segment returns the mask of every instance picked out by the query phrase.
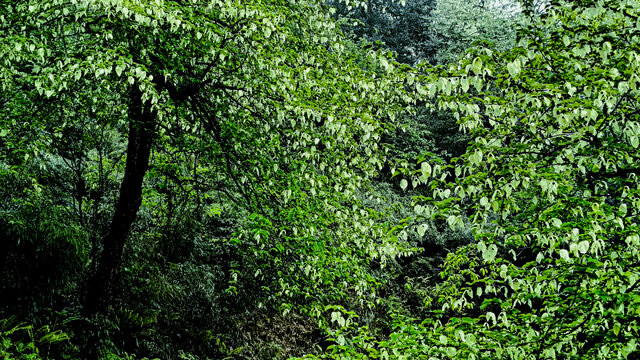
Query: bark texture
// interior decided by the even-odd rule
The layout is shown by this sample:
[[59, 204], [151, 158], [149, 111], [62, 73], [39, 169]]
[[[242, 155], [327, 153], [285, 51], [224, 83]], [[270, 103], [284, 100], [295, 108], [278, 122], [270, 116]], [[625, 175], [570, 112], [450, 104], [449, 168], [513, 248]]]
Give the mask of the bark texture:
[[157, 114], [151, 111], [150, 103], [142, 103], [142, 93], [135, 87], [131, 92], [128, 112], [129, 120], [129, 127], [126, 164], [124, 176], [120, 188], [119, 195], [110, 227], [102, 242], [102, 250], [97, 261], [96, 271], [88, 280], [84, 308], [86, 315], [92, 315], [102, 310], [108, 305], [113, 293], [114, 281], [122, 261], [124, 247], [132, 225], [135, 220], [142, 201], [142, 189], [144, 178], [148, 168], [151, 149], [155, 132]]

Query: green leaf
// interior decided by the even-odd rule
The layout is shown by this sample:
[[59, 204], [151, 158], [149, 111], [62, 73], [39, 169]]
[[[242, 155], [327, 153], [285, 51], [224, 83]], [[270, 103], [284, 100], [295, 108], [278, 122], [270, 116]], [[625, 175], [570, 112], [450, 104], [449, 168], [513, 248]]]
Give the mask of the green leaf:
[[400, 188], [401, 186], [402, 190], [404, 190], [408, 187], [408, 183], [406, 179], [402, 179], [400, 182]]
[[483, 66], [483, 62], [479, 57], [475, 57], [477, 58], [474, 58], [473, 63], [472, 62], [473, 69], [476, 74], [480, 74], [482, 71]]
[[577, 248], [580, 253], [585, 254], [589, 249], [589, 242], [585, 240], [580, 242], [579, 241]]
[[432, 168], [430, 164], [426, 162], [422, 162], [424, 163], [421, 163], [421, 170], [422, 176], [424, 176], [426, 178], [430, 177], [432, 173]]
[[497, 254], [498, 249], [496, 245], [494, 244], [490, 244], [489, 246], [485, 248], [482, 252], [482, 257], [485, 262], [492, 262], [495, 258]]
[[417, 228], [418, 235], [421, 237], [423, 237], [425, 233], [428, 228], [429, 227], [425, 224], [420, 224]]

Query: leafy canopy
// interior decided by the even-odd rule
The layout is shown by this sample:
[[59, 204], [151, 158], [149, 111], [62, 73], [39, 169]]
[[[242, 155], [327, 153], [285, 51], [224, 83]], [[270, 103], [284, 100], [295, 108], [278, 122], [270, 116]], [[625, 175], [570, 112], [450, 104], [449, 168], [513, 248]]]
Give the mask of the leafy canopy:
[[421, 322], [398, 315], [393, 333], [383, 341], [375, 341], [365, 328], [345, 328], [340, 334], [351, 334], [351, 341], [338, 337], [327, 358], [344, 358], [557, 359], [614, 359], [637, 358], [640, 333], [640, 157], [639, 78], [640, 5], [637, 1], [553, 1], [542, 16], [532, 15], [519, 31], [517, 47], [504, 52], [479, 47], [448, 68], [422, 67], [413, 87], [439, 108], [453, 111], [462, 127], [473, 139], [464, 155], [446, 164], [423, 161], [418, 168], [405, 168], [402, 186], [423, 188], [427, 195], [415, 198], [413, 231], [422, 236], [434, 217], [455, 227], [470, 223], [477, 241], [449, 255], [442, 271], [443, 282], [424, 301], [432, 316]]
[[[428, 91], [436, 95], [441, 107], [452, 108], [460, 117], [460, 125], [475, 138], [464, 156], [451, 165], [428, 174], [429, 164], [425, 163], [416, 181], [433, 185], [432, 197], [418, 198], [418, 211], [443, 217], [454, 227], [469, 218], [478, 243], [450, 257], [443, 273], [446, 281], [438, 290], [440, 298], [434, 300], [449, 319], [442, 350], [455, 343], [455, 357], [493, 357], [516, 359], [569, 357], [574, 358], [625, 358], [636, 350], [639, 327], [640, 303], [639, 238], [640, 191], [638, 95], [640, 56], [638, 52], [640, 6], [635, 2], [554, 2], [547, 12], [520, 30], [518, 46], [504, 54], [482, 48], [428, 86]], [[436, 176], [435, 182], [425, 179], [426, 175]]]
[[[0, 82], [1, 159], [15, 170], [35, 159], [43, 169], [51, 165], [44, 154], [55, 153], [65, 158], [62, 138], [81, 121], [124, 136], [144, 130], [151, 139], [150, 169], [169, 169], [163, 153], [182, 152], [197, 160], [190, 180], [211, 185], [189, 191], [207, 193], [207, 198], [223, 197], [246, 213], [244, 227], [231, 242], [241, 244], [258, 260], [254, 277], [261, 279], [270, 299], [300, 297], [311, 304], [327, 297], [348, 297], [326, 289], [354, 287], [358, 298], [372, 300], [371, 279], [360, 264], [366, 264], [371, 257], [392, 255], [399, 251], [397, 239], [388, 237], [384, 225], [357, 201], [355, 194], [381, 166], [385, 158], [378, 145], [384, 127], [381, 120], [393, 116], [402, 100], [393, 67], [384, 53], [360, 50], [345, 39], [319, 1], [243, 1], [81, 0], [25, 1], [3, 4], [0, 14], [0, 28], [2, 32]], [[95, 179], [106, 163], [135, 155], [131, 146], [126, 150], [119, 148], [105, 160], [96, 156], [81, 156], [76, 160], [86, 162], [87, 177]], [[143, 204], [152, 204], [162, 197], [145, 186]], [[359, 274], [339, 283], [334, 278], [348, 274]], [[35, 176], [34, 187], [43, 188]], [[303, 280], [294, 283], [304, 273]]]

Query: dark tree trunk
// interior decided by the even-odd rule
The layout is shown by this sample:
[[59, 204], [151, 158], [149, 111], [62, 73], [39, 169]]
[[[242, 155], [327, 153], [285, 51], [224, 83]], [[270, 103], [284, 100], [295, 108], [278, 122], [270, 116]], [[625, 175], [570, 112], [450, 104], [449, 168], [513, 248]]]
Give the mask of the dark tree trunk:
[[84, 303], [84, 310], [87, 315], [92, 315], [102, 310], [108, 305], [111, 298], [115, 278], [122, 259], [124, 246], [142, 201], [142, 187], [145, 174], [147, 170], [155, 131], [156, 113], [151, 111], [150, 102], [142, 103], [142, 93], [135, 87], [131, 92], [128, 114], [129, 118], [129, 129], [125, 173], [120, 187], [119, 196], [111, 224], [103, 241], [103, 247], [97, 262], [96, 272], [89, 279], [86, 289], [86, 295]]

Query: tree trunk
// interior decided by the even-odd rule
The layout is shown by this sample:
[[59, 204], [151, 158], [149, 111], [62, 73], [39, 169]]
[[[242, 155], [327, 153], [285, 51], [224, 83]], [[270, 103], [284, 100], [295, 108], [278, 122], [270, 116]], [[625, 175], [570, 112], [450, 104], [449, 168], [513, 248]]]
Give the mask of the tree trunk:
[[115, 278], [122, 259], [124, 246], [142, 201], [142, 188], [145, 174], [148, 167], [151, 149], [155, 132], [156, 113], [151, 111], [150, 102], [143, 103], [141, 91], [134, 87], [131, 92], [128, 112], [129, 118], [129, 128], [126, 165], [113, 218], [109, 229], [103, 240], [103, 248], [99, 256], [95, 273], [89, 278], [86, 288], [86, 295], [84, 303], [84, 312], [88, 315], [92, 315], [106, 308], [111, 298]]

